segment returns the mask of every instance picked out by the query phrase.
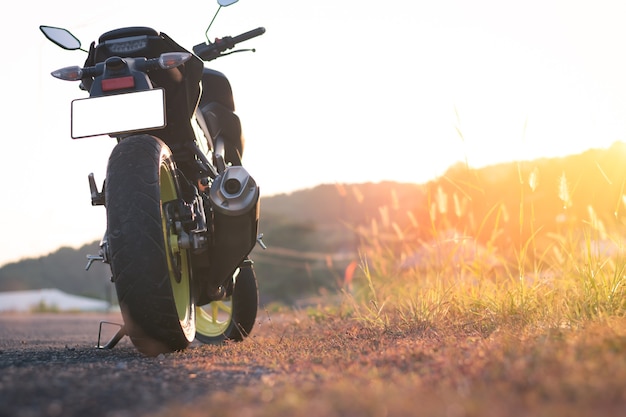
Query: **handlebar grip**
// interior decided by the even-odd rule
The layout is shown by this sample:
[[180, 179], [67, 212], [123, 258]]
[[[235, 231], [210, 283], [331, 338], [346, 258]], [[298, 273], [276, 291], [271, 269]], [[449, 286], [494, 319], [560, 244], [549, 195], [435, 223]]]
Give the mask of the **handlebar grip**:
[[206, 43], [199, 44], [193, 47], [193, 52], [204, 61], [210, 61], [219, 57], [224, 52], [232, 48], [239, 43], [261, 35], [265, 33], [265, 27], [260, 27], [233, 37], [225, 37], [213, 43], [208, 44]]
[[236, 36], [232, 38], [232, 42], [233, 46], [238, 43], [260, 36], [266, 32], [264, 31], [266, 31], [264, 27], [260, 27], [255, 29], [254, 29], [244, 33]]

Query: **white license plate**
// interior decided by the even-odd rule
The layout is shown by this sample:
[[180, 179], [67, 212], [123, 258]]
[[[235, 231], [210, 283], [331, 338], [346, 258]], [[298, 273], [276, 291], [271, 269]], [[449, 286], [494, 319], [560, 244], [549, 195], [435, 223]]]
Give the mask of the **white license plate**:
[[72, 117], [71, 135], [73, 139], [93, 136], [111, 134], [120, 134], [135, 131], [162, 128], [166, 126], [164, 89], [155, 89], [114, 95], [73, 100], [71, 105]]

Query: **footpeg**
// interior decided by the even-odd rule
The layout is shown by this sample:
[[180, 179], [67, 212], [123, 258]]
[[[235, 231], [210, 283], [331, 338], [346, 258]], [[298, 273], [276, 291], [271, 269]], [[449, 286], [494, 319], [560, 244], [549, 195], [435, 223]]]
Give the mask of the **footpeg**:
[[258, 234], [258, 235], [256, 240], [260, 247], [264, 250], [268, 249], [267, 248], [267, 246], [263, 241], [263, 233]]
[[100, 243], [100, 250], [98, 255], [92, 255], [90, 254], [86, 255], [88, 262], [84, 270], [89, 270], [94, 261], [100, 261], [104, 263], [109, 263], [108, 250], [108, 239], [106, 233], [102, 239]]
[[96, 261], [104, 261], [104, 257], [101, 255], [88, 255], [90, 254], [86, 255], [88, 262], [85, 268], [86, 271], [88, 271], [95, 260]]

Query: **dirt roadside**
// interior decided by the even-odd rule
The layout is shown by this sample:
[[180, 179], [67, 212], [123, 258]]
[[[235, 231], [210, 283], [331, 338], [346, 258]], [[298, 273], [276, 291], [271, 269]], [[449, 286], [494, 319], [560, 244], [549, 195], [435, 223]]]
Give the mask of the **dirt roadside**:
[[273, 314], [261, 312], [251, 336], [243, 343], [214, 346], [195, 344], [185, 351], [151, 358], [139, 354], [126, 339], [112, 350], [95, 350], [99, 320], [119, 321], [119, 318], [96, 315], [62, 315], [0, 316], [0, 417], [58, 416], [123, 417], [130, 416], [171, 417], [244, 417], [354, 417], [434, 416], [449, 417], [553, 417], [624, 416], [626, 404], [626, 317], [610, 317], [566, 327], [504, 325], [498, 328], [439, 326], [424, 326], [379, 328], [367, 323], [330, 314], [322, 316], [293, 311]]
[[[118, 315], [82, 314], [42, 314], [12, 315], [2, 314], [0, 318], [0, 417], [61, 416], [102, 416], [119, 417], [151, 414], [166, 406], [171, 407], [177, 403], [188, 404], [217, 391], [253, 383], [266, 373], [264, 369], [251, 367], [234, 367], [226, 363], [201, 368], [193, 366], [197, 359], [211, 353], [202, 345], [194, 345], [184, 352], [162, 355], [155, 358], [145, 357], [135, 350], [128, 338], [124, 338], [113, 350], [96, 350], [99, 322], [103, 320], [120, 323], [121, 319]], [[109, 326], [109, 337], [116, 328]]]

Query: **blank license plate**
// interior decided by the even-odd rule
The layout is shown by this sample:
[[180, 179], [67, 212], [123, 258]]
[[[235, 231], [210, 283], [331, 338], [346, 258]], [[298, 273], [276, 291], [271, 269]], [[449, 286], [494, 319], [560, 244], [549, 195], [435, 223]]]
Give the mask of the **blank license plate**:
[[73, 100], [71, 106], [72, 118], [71, 135], [73, 139], [110, 134], [121, 134], [130, 132], [161, 128], [166, 126], [164, 90], [159, 88], [150, 90], [98, 97]]

